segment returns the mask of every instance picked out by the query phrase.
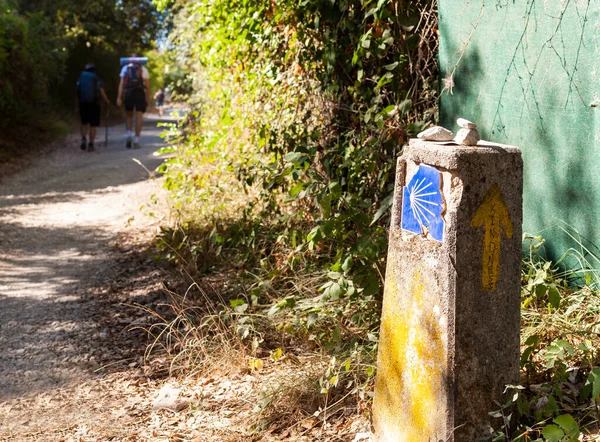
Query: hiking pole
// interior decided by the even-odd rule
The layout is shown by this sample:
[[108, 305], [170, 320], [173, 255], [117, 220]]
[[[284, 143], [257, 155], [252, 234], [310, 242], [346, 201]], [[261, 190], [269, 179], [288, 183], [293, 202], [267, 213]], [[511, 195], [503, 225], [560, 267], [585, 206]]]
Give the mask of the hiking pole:
[[106, 109], [104, 118], [105, 122], [105, 144], [104, 142], [106, 149], [108, 146], [108, 120], [110, 108], [110, 104], [106, 104]]

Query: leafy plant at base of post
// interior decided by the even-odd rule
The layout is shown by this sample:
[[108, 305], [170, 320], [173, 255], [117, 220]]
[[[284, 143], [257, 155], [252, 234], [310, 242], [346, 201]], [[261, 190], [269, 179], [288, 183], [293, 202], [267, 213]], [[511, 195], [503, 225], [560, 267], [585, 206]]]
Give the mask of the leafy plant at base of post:
[[579, 426], [572, 416], [567, 414], [568, 415], [561, 415], [553, 419], [553, 424], [545, 425], [542, 430], [542, 434], [548, 442], [557, 442], [578, 441], [580, 433]]
[[540, 237], [536, 237], [524, 233], [523, 238], [524, 245], [528, 245], [529, 251], [527, 258], [523, 263], [522, 278], [524, 284], [522, 298], [522, 307], [526, 309], [532, 303], [547, 303], [548, 307], [559, 308], [561, 299], [560, 290], [567, 288], [567, 280], [557, 275], [559, 271], [555, 265], [552, 269], [552, 263], [543, 259], [538, 253], [544, 246], [544, 240]]
[[[520, 388], [518, 400], [514, 404], [520, 415], [517, 441], [534, 440], [565, 441], [578, 440], [581, 430], [600, 418], [595, 394], [600, 394], [598, 359], [598, 315], [600, 311], [600, 294], [598, 290], [596, 275], [588, 259], [592, 254], [586, 256], [575, 248], [569, 250], [554, 263], [545, 259], [544, 242], [541, 237], [524, 234], [524, 244], [530, 248], [523, 262], [522, 306], [522, 347], [521, 364], [528, 382], [527, 389]], [[578, 266], [565, 266], [566, 262], [576, 262]], [[555, 289], [557, 293], [550, 293]]]

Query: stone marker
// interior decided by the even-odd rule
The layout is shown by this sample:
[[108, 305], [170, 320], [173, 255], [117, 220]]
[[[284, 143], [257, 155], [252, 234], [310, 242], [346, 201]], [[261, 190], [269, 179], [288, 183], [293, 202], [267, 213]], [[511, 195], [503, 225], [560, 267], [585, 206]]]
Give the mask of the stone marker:
[[522, 206], [522, 160], [519, 148], [479, 141], [477, 147], [449, 146], [413, 139], [398, 161], [383, 306], [373, 413], [376, 442], [474, 442], [486, 433], [485, 421], [496, 423], [487, 413], [499, 409], [495, 401], [504, 403], [504, 385], [519, 383], [520, 281]]

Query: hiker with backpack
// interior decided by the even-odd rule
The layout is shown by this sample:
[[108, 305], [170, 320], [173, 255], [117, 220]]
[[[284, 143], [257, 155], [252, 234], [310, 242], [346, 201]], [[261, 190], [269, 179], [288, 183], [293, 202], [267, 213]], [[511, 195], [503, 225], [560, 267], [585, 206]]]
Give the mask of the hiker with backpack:
[[[117, 101], [117, 105], [120, 107], [124, 104], [127, 116], [127, 133], [126, 148], [132, 148], [132, 128], [135, 116], [135, 136], [133, 144], [133, 148], [140, 148], [140, 136], [142, 125], [143, 114], [146, 110], [149, 99], [149, 73], [146, 67], [142, 65], [137, 54], [133, 54], [128, 63], [122, 67], [120, 74], [120, 81]], [[124, 93], [124, 101], [122, 99]]]
[[165, 93], [163, 89], [159, 88], [154, 95], [155, 102], [157, 111], [158, 111], [158, 115], [161, 116], [163, 115], [163, 109], [165, 98]]
[[[81, 141], [80, 148], [83, 150], [94, 151], [94, 142], [97, 128], [100, 124], [100, 119], [101, 111], [99, 101], [100, 97], [109, 105], [109, 100], [104, 90], [103, 82], [96, 74], [96, 69], [95, 65], [90, 63], [86, 65], [84, 70], [79, 78], [76, 88], [76, 112], [79, 112], [81, 123]], [[89, 126], [89, 144], [87, 137], [88, 131]]]

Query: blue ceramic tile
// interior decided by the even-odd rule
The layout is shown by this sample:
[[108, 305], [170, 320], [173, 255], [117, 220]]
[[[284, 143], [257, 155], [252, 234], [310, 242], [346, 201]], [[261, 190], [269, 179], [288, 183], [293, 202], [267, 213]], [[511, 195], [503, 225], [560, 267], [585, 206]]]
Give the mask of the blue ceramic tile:
[[420, 165], [416, 173], [408, 184], [403, 190], [403, 199], [401, 221], [401, 229], [422, 235], [427, 230], [433, 239], [442, 242], [444, 231], [444, 220], [441, 214], [443, 207], [443, 198], [441, 194], [441, 174], [436, 168], [425, 165]]

